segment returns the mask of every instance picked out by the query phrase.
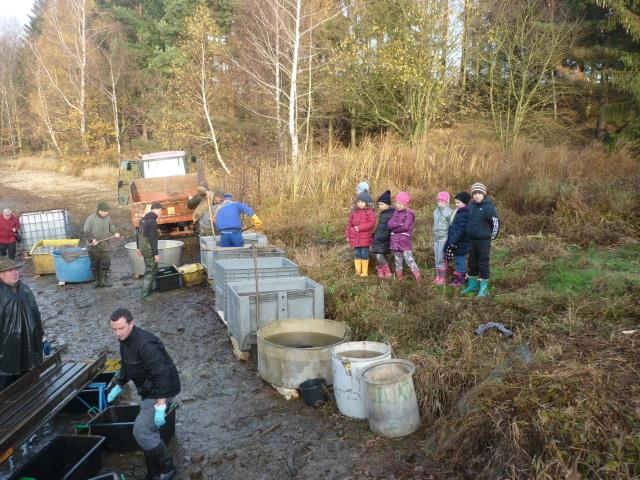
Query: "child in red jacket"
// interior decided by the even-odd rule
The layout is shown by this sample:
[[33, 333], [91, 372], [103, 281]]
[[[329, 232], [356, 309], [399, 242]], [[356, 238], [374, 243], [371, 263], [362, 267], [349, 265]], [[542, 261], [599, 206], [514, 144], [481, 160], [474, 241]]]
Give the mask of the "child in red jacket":
[[356, 208], [350, 213], [347, 225], [345, 231], [345, 236], [349, 244], [354, 250], [354, 257], [355, 271], [357, 276], [368, 276], [369, 251], [369, 246], [373, 244], [373, 233], [376, 222], [375, 214], [373, 210], [367, 206], [374, 202], [366, 190], [358, 194], [356, 201]]

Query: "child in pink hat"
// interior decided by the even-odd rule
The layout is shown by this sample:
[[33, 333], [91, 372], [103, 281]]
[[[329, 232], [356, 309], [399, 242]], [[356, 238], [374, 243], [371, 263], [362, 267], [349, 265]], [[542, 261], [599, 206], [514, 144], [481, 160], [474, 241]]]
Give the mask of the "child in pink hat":
[[435, 275], [433, 283], [440, 286], [445, 285], [446, 279], [447, 265], [445, 257], [445, 246], [447, 242], [449, 228], [453, 214], [453, 210], [449, 207], [450, 195], [445, 190], [438, 193], [436, 200], [436, 207], [433, 213], [433, 243], [435, 262]]
[[421, 282], [421, 273], [413, 257], [412, 250], [412, 234], [415, 218], [414, 212], [408, 208], [410, 197], [407, 192], [399, 192], [395, 197], [395, 212], [389, 220], [387, 225], [391, 231], [390, 244], [390, 248], [394, 255], [396, 275], [396, 280], [402, 280], [403, 276], [403, 259], [409, 267], [412, 275], [417, 282]]

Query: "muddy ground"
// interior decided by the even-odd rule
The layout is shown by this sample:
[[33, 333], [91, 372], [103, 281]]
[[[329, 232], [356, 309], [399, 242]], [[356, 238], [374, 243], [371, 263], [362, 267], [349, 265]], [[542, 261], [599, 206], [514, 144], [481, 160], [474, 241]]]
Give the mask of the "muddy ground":
[[[235, 360], [225, 327], [213, 313], [214, 293], [205, 285], [156, 294], [151, 302], [140, 302], [140, 280], [133, 280], [124, 243], [133, 240], [126, 207], [116, 205], [115, 178], [97, 182], [46, 172], [5, 170], [0, 180], [0, 208], [8, 207], [17, 212], [63, 208], [69, 209], [76, 235], [98, 201], [107, 200], [112, 208], [111, 213], [124, 238], [115, 243], [111, 276], [112, 288], [94, 289], [91, 284], [68, 284], [60, 288], [52, 274], [35, 278], [30, 260], [25, 261], [23, 278], [32, 288], [39, 304], [47, 335], [55, 347], [63, 349], [65, 359], [84, 360], [106, 351], [109, 358], [118, 358], [118, 344], [109, 327], [108, 316], [116, 307], [130, 308], [138, 325], [157, 334], [172, 356], [180, 372], [182, 384], [175, 437], [169, 445], [178, 466], [180, 479], [400, 479], [457, 478], [427, 460], [420, 444], [425, 436], [422, 430], [406, 438], [392, 440], [379, 438], [370, 433], [367, 422], [354, 421], [339, 415], [333, 404], [317, 409], [307, 408], [301, 400], [287, 401], [258, 377], [254, 364]], [[103, 471], [118, 470], [130, 479], [145, 472], [140, 451], [128, 454], [103, 454]], [[198, 262], [199, 252], [194, 238], [185, 239], [182, 263]], [[133, 386], [129, 384], [119, 403], [134, 403], [137, 399]], [[60, 423], [70, 427], [77, 419], [63, 419]]]

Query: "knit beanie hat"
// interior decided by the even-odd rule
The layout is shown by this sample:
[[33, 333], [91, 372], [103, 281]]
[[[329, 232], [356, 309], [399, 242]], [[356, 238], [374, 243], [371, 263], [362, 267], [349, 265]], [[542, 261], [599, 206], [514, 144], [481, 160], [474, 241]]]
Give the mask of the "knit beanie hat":
[[157, 209], [162, 209], [162, 205], [158, 202], [153, 202], [151, 205], [150, 209], [152, 210]]
[[368, 192], [369, 191], [362, 191], [357, 195], [356, 200], [364, 202], [365, 204], [369, 204], [373, 203], [373, 200]]
[[378, 203], [384, 203], [390, 206], [392, 202], [391, 198], [391, 194], [390, 190], [386, 190], [383, 194], [378, 197], [377, 202]]
[[477, 182], [479, 183], [474, 183], [471, 187], [471, 194], [476, 193], [474, 192], [479, 192], [486, 196], [487, 192], [486, 186], [484, 184]]
[[410, 195], [406, 192], [400, 192], [396, 194], [395, 199], [398, 202], [403, 204], [404, 205], [408, 205], [410, 200]]
[[99, 202], [97, 205], [96, 210], [99, 211], [109, 211], [109, 207], [107, 203], [105, 202]]
[[231, 200], [233, 197], [233, 195], [229, 193], [225, 193], [223, 196], [223, 199], [226, 200]]
[[466, 205], [468, 205], [471, 199], [471, 196], [465, 191], [463, 191], [459, 193], [453, 198], [460, 201]]
[[449, 193], [445, 191], [442, 191], [438, 193], [437, 198], [437, 202], [442, 201], [446, 203], [449, 203], [450, 199], [450, 195]]
[[359, 194], [364, 191], [369, 191], [370, 189], [368, 182], [364, 181], [362, 181], [357, 185], [356, 190], [356, 194]]

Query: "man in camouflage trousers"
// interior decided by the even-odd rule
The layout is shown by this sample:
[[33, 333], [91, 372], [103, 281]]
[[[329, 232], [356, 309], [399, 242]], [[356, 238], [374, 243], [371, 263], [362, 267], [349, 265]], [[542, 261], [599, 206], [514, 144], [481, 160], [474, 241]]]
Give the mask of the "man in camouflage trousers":
[[151, 209], [140, 221], [137, 238], [137, 255], [143, 256], [145, 264], [145, 271], [142, 288], [142, 298], [146, 299], [152, 294], [153, 284], [158, 272], [158, 263], [160, 259], [158, 249], [158, 244], [157, 221], [161, 214], [162, 208], [160, 203], [155, 202], [151, 204]]

